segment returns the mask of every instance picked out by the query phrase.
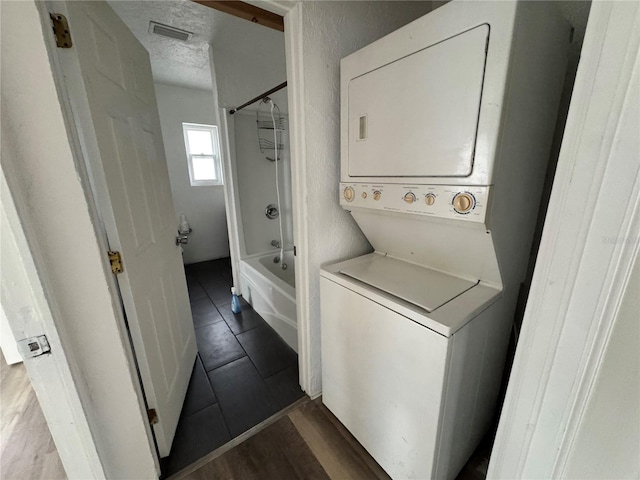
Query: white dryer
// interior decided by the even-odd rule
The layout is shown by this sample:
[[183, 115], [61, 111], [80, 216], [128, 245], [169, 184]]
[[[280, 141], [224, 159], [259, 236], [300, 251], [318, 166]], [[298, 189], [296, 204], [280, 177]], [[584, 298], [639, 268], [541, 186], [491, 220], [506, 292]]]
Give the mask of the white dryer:
[[455, 478], [490, 426], [496, 404], [519, 285], [524, 280], [565, 72], [570, 28], [547, 2], [459, 2], [455, 0], [342, 60], [341, 67], [341, 205], [351, 213], [376, 252], [321, 269], [323, 402], [393, 478]]

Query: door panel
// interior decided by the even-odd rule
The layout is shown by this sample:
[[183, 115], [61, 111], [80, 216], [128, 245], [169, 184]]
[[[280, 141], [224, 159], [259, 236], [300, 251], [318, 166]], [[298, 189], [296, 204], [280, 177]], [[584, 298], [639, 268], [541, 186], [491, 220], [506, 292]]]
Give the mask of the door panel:
[[94, 191], [111, 249], [121, 251], [125, 271], [117, 277], [149, 407], [157, 410], [159, 422], [153, 427], [161, 457], [169, 454], [196, 354], [195, 336], [180, 249], [175, 243], [177, 223], [172, 199], [148, 54], [106, 2], [65, 2], [65, 6], [74, 44], [72, 48], [60, 53], [76, 121], [90, 168]]

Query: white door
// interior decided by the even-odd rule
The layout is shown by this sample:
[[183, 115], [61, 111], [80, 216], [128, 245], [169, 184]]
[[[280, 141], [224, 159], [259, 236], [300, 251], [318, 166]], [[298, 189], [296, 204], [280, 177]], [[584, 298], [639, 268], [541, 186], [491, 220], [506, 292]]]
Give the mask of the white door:
[[105, 1], [55, 3], [56, 10], [66, 12], [74, 47], [58, 50], [85, 156], [88, 160], [95, 195], [111, 249], [121, 252], [124, 270], [117, 278], [149, 408], [156, 409], [159, 421], [154, 426], [160, 457], [169, 454], [197, 350], [180, 248], [176, 244], [177, 222], [171, 195], [152, 76], [148, 53]]

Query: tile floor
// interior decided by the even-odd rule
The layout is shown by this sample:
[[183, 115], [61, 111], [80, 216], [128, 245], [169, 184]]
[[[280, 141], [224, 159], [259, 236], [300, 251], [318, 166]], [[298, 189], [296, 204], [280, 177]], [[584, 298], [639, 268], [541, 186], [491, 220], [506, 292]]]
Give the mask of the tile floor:
[[291, 404], [304, 395], [298, 384], [297, 355], [246, 302], [242, 301], [242, 311], [238, 314], [232, 314], [230, 288], [232, 283], [230, 262], [227, 258], [190, 265], [185, 268], [199, 353], [194, 368], [170, 455], [162, 460], [162, 473], [165, 478], [217, 448]]

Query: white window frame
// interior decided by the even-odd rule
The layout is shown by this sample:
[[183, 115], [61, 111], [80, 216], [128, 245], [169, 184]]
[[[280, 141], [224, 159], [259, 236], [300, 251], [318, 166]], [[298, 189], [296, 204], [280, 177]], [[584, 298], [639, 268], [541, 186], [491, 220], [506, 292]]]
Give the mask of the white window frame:
[[[222, 174], [218, 128], [214, 125], [188, 123], [182, 122], [183, 132], [183, 136], [185, 144], [185, 149], [187, 160], [190, 182], [191, 186], [215, 186], [224, 184]], [[211, 156], [202, 154], [191, 154], [187, 131], [205, 131], [210, 132], [213, 145], [213, 158], [216, 178], [209, 180], [194, 180], [193, 157]]]

